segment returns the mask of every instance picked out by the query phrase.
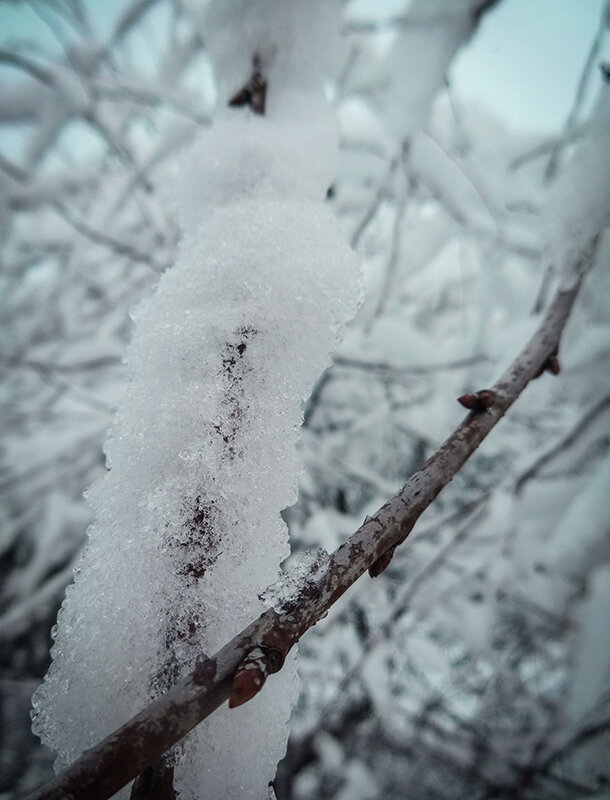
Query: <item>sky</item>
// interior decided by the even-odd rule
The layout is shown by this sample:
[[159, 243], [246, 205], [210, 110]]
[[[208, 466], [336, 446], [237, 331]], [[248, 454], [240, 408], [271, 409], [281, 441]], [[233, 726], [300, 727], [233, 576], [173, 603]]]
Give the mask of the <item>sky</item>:
[[[586, 58], [598, 28], [604, 0], [503, 0], [495, 10], [484, 18], [481, 28], [472, 44], [459, 55], [452, 74], [454, 88], [463, 98], [475, 100], [520, 128], [539, 131], [558, 128], [569, 112]], [[599, 81], [596, 73], [593, 84]], [[606, 58], [608, 54], [608, 44], [606, 40]], [[610, 31], [605, 38], [610, 39]]]
[[[549, 132], [559, 130], [569, 112], [584, 63], [598, 27], [604, 0], [502, 0], [498, 7], [486, 16], [471, 46], [464, 49], [453, 66], [451, 78], [456, 96], [485, 107], [519, 129], [535, 132]], [[58, 47], [57, 43], [36, 10], [44, 10], [44, 4], [37, 0], [16, 3], [0, 0], [0, 40], [35, 38], [43, 41], [48, 48]], [[93, 26], [101, 35], [110, 30], [112, 22], [125, 0], [86, 0]], [[405, 0], [355, 0], [355, 4], [364, 15], [373, 8], [378, 14], [382, 6], [391, 14], [404, 8]], [[0, 80], [6, 79], [7, 70], [1, 70]], [[610, 51], [606, 41], [606, 58]], [[589, 94], [594, 95], [594, 84]]]

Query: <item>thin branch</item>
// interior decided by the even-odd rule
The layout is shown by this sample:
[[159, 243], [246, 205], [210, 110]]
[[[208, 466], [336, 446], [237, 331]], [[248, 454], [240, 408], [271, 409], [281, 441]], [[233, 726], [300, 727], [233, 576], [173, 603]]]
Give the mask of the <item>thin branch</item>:
[[111, 38], [111, 44], [116, 44], [122, 40], [140, 21], [143, 16], [159, 2], [159, 0], [138, 0], [125, 10], [119, 19], [116, 25]]
[[372, 325], [382, 314], [389, 299], [397, 268], [400, 257], [405, 221], [410, 201], [417, 190], [417, 181], [413, 176], [408, 165], [408, 161], [412, 142], [408, 139], [403, 142], [401, 153], [402, 177], [400, 192], [395, 214], [389, 255], [380, 292], [375, 307], [371, 316], [364, 327], [364, 332], [369, 332]]
[[587, 744], [590, 740], [606, 734], [610, 729], [610, 716], [603, 719], [589, 723], [580, 728], [565, 744], [550, 754], [546, 759], [543, 764], [537, 768], [546, 775], [555, 763], [560, 761], [570, 753]]
[[[372, 21], [355, 19], [346, 23], [342, 30], [343, 35], [370, 33], [378, 33], [393, 29], [406, 30], [428, 29], [452, 23], [461, 12], [461, 9], [454, 10], [438, 11], [434, 7], [431, 12], [409, 13], [390, 17], [384, 20], [378, 20]], [[472, 24], [474, 31], [485, 14], [498, 4], [501, 0], [482, 0], [473, 3], [470, 12]]]
[[269, 642], [284, 642], [286, 651], [327, 613], [330, 608], [360, 576], [405, 540], [422, 514], [457, 473], [532, 380], [538, 376], [556, 351], [585, 274], [593, 263], [599, 237], [595, 237], [579, 262], [579, 278], [566, 288], [560, 288], [537, 331], [514, 361], [491, 389], [494, 400], [488, 408], [468, 414], [437, 452], [416, 471], [400, 492], [385, 503], [373, 517], [367, 517], [361, 527], [333, 553], [326, 565], [305, 578], [297, 594], [263, 613], [210, 659], [202, 655], [197, 667], [179, 683], [79, 758], [66, 770], [30, 796], [29, 800], [106, 800], [139, 774], [223, 703], [228, 698], [234, 677], [239, 668], [255, 649], [266, 647]]
[[0, 63], [8, 64], [17, 68], [21, 69], [40, 82], [48, 86], [52, 86], [54, 82], [51, 73], [46, 70], [33, 60], [21, 54], [4, 48], [0, 48]]
[[574, 128], [569, 132], [545, 141], [535, 146], [513, 159], [508, 166], [508, 171], [515, 171], [531, 161], [543, 157], [557, 148], [566, 146], [583, 137], [587, 129], [586, 125], [582, 125]]
[[578, 118], [585, 100], [587, 86], [601, 50], [604, 39], [606, 27], [605, 17], [610, 6], [607, 2], [603, 10], [597, 33], [592, 43], [584, 66], [581, 74], [574, 101], [564, 127], [563, 135], [556, 143], [552, 151], [545, 170], [545, 180], [550, 180], [556, 175], [560, 157], [564, 144], [568, 140], [575, 129]]
[[42, 372], [69, 373], [88, 371], [94, 371], [104, 367], [117, 365], [121, 363], [120, 357], [111, 355], [98, 357], [87, 361], [76, 362], [71, 364], [65, 364], [49, 362], [44, 362], [25, 358], [15, 355], [0, 353], [0, 363], [5, 363], [11, 366], [23, 367]]
[[321, 712], [320, 716], [323, 720], [337, 701], [338, 697], [345, 695], [351, 682], [360, 675], [371, 653], [376, 649], [378, 645], [387, 640], [391, 631], [391, 626], [399, 620], [412, 605], [413, 600], [429, 578], [433, 576], [437, 571], [447, 560], [449, 555], [467, 539], [479, 522], [485, 515], [485, 508], [478, 508], [468, 520], [460, 526], [454, 535], [439, 551], [434, 558], [421, 569], [409, 584], [400, 591], [389, 612], [385, 619], [379, 623], [375, 630], [365, 642], [359, 655], [355, 662], [342, 678], [337, 687], [332, 698], [327, 702]]
[[0, 355], [0, 364], [3, 362], [11, 366], [25, 367], [33, 370], [43, 381], [52, 386], [69, 392], [74, 399], [92, 408], [107, 412], [110, 410], [109, 406], [92, 395], [82, 388], [75, 386], [68, 381], [61, 377], [58, 373], [63, 372], [70, 372], [70, 368], [56, 369], [52, 368], [60, 365], [51, 365], [47, 366], [44, 362], [30, 361], [13, 356], [13, 357]]
[[437, 372], [463, 368], [472, 366], [489, 360], [484, 354], [476, 354], [470, 357], [434, 364], [410, 365], [396, 365], [385, 362], [369, 361], [361, 359], [351, 358], [347, 356], [336, 355], [333, 360], [335, 365], [363, 370], [394, 374], [425, 375]]
[[601, 414], [610, 408], [610, 395], [606, 395], [599, 402], [586, 412], [571, 431], [560, 439], [554, 446], [540, 457], [526, 470], [520, 475], [515, 485], [515, 494], [520, 494], [524, 488], [525, 484], [537, 476], [542, 469], [562, 452], [568, 449], [579, 440], [582, 435], [597, 418]]
[[156, 272], [160, 273], [164, 271], [165, 265], [161, 264], [146, 252], [139, 250], [126, 241], [120, 241], [101, 231], [92, 227], [87, 223], [80, 219], [66, 206], [57, 200], [53, 206], [57, 213], [75, 230], [94, 243], [106, 248], [119, 256], [128, 258], [132, 261], [145, 264]]
[[352, 248], [356, 249], [362, 236], [370, 224], [377, 214], [382, 204], [390, 195], [390, 185], [394, 175], [402, 159], [402, 153], [406, 143], [402, 143], [400, 148], [390, 161], [382, 181], [378, 188], [372, 201], [350, 237], [349, 241]]

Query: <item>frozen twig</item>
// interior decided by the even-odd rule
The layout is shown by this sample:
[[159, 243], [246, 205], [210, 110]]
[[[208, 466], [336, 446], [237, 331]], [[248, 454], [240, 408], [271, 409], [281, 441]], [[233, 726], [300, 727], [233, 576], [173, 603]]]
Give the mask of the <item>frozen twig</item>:
[[417, 181], [413, 176], [409, 168], [409, 156], [412, 142], [408, 139], [402, 143], [400, 162], [402, 169], [400, 173], [402, 179], [401, 186], [396, 208], [389, 255], [380, 292], [372, 315], [365, 326], [365, 331], [369, 331], [374, 321], [380, 317], [384, 311], [391, 294], [401, 250], [405, 220], [410, 202], [417, 189]]
[[160, 263], [147, 253], [139, 250], [127, 241], [120, 241], [104, 232], [93, 227], [81, 219], [77, 218], [73, 211], [58, 201], [52, 206], [62, 218], [76, 231], [94, 243], [106, 248], [118, 256], [124, 257], [134, 262], [145, 264], [156, 272], [161, 273], [167, 266]]
[[565, 145], [569, 141], [576, 129], [578, 118], [584, 104], [587, 88], [601, 50], [604, 39], [605, 29], [605, 17], [610, 6], [606, 3], [596, 35], [592, 43], [584, 66], [581, 75], [573, 104], [564, 127], [563, 136], [557, 141], [552, 149], [545, 171], [545, 180], [552, 180], [557, 172], [560, 157]]
[[402, 159], [402, 154], [405, 146], [403, 142], [398, 152], [393, 156], [388, 165], [385, 175], [378, 188], [372, 201], [350, 237], [350, 247], [356, 249], [364, 233], [377, 214], [383, 203], [391, 194], [390, 186], [394, 178], [394, 175]]
[[[66, 770], [30, 796], [27, 800], [106, 800], [181, 739], [228, 698], [236, 673], [257, 648], [278, 650], [268, 643], [282, 642], [282, 655], [325, 615], [329, 609], [357, 579], [385, 554], [405, 540], [424, 511], [451, 480], [556, 351], [587, 269], [582, 269], [578, 278], [567, 288], [559, 289], [537, 331], [492, 389], [496, 399], [489, 409], [469, 413], [444, 443], [411, 477], [400, 492], [385, 503], [373, 517], [367, 517], [359, 529], [332, 554], [326, 566], [304, 580], [295, 596], [262, 614], [211, 658], [205, 658], [192, 673], [79, 758]], [[586, 267], [591, 267], [596, 250], [597, 238], [586, 252]]]
[[368, 371], [393, 374], [423, 375], [456, 369], [460, 369], [478, 364], [487, 360], [485, 354], [476, 354], [469, 357], [451, 361], [428, 364], [412, 365], [396, 365], [386, 362], [371, 361], [339, 355], [335, 356], [333, 360], [335, 365]]
[[538, 475], [541, 470], [561, 453], [568, 449], [575, 443], [580, 441], [582, 435], [596, 419], [610, 407], [610, 395], [606, 395], [583, 415], [576, 425], [551, 448], [540, 457], [526, 470], [520, 475], [515, 485], [515, 494], [520, 494], [527, 483]]

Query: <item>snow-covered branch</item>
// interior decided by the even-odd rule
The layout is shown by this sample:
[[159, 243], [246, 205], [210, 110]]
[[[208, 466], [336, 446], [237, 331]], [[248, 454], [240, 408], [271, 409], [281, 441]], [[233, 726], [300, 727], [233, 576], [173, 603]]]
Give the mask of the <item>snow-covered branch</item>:
[[106, 800], [171, 747], [230, 697], [240, 667], [256, 649], [261, 649], [266, 656], [268, 673], [280, 668], [287, 653], [306, 631], [318, 622], [338, 599], [367, 569], [376, 574], [387, 565], [395, 548], [405, 540], [422, 514], [473, 453], [531, 381], [539, 376], [558, 352], [562, 334], [585, 275], [593, 263], [598, 239], [590, 242], [579, 269], [579, 279], [567, 288], [560, 288], [537, 331], [505, 372], [488, 391], [490, 399], [468, 415], [433, 456], [409, 479], [401, 491], [389, 500], [331, 555], [327, 564], [319, 564], [277, 605], [252, 622], [210, 659], [201, 653], [196, 669], [186, 678], [78, 759], [54, 780], [30, 796], [27, 800], [55, 800], [67, 796], [74, 800]]

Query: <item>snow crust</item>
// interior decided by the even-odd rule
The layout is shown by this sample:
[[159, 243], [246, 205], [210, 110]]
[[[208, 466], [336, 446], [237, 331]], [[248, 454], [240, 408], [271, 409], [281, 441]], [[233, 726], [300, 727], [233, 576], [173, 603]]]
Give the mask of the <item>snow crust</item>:
[[[225, 2], [212, 6], [216, 27], [242, 14], [242, 38], [231, 29], [220, 36], [219, 74], [237, 56], [249, 60], [248, 47], [268, 59], [271, 85], [283, 69], [283, 91], [265, 117], [255, 118], [247, 108], [227, 111], [189, 154], [177, 190], [183, 233], [176, 264], [161, 277], [156, 293], [134, 310], [135, 333], [125, 358], [131, 378], [105, 447], [109, 470], [88, 492], [95, 515], [87, 549], [65, 598], [54, 633], [53, 664], [34, 698], [34, 729], [58, 755], [56, 767], [60, 770], [193, 668], [198, 654], [212, 654], [266, 607], [258, 596], [279, 578], [279, 565], [289, 553], [287, 530], [278, 512], [295, 501], [299, 464], [296, 449], [303, 403], [354, 310], [358, 294], [357, 259], [344, 241], [332, 213], [321, 204], [333, 174], [337, 143], [337, 127], [318, 96], [285, 89], [315, 83], [304, 62], [323, 68], [309, 54], [314, 34], [326, 40], [335, 3]], [[288, 718], [298, 690], [293, 657], [256, 698], [237, 710], [222, 709], [199, 726], [175, 752], [175, 785], [181, 798], [265, 798], [286, 744]], [[228, 84], [238, 75], [227, 68]]]

